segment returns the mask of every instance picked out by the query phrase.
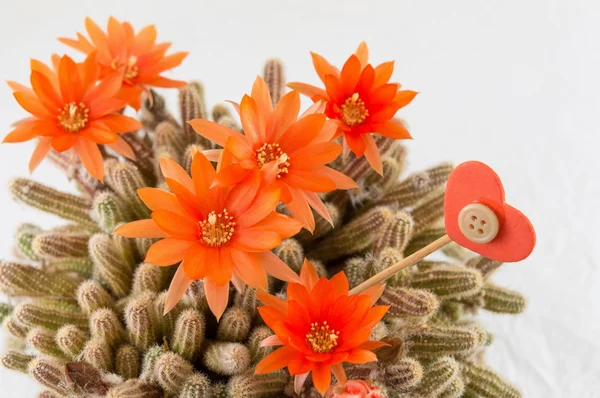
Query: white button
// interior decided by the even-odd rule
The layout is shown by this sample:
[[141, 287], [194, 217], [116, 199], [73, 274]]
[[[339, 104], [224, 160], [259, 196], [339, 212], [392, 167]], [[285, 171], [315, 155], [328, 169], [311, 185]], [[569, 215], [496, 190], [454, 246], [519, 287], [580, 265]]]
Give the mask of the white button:
[[464, 207], [460, 212], [458, 218], [458, 223], [460, 230], [467, 239], [475, 243], [483, 244], [492, 241], [498, 233], [499, 229], [499, 222], [495, 213], [488, 207], [479, 203], [473, 203]]

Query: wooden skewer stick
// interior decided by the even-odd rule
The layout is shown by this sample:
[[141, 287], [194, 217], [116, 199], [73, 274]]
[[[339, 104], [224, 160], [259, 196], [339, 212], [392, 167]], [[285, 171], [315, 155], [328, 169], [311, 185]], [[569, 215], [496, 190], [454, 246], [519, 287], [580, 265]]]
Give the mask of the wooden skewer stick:
[[387, 268], [350, 290], [349, 295], [357, 294], [385, 280], [394, 275], [403, 269], [415, 264], [430, 254], [450, 243], [452, 240], [448, 235], [444, 235], [435, 241], [424, 247], [397, 263]]

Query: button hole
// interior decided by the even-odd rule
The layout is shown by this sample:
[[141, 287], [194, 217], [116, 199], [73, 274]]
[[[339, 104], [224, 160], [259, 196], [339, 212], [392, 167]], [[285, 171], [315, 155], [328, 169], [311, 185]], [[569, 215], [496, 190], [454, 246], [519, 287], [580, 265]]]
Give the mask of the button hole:
[[482, 220], [481, 219], [480, 223], [483, 227], [484, 226], [486, 225], [486, 221]]
[[475, 228], [473, 224], [469, 224], [469, 228], [472, 229], [474, 229]]
[[474, 221], [478, 220], [477, 219], [477, 217], [475, 216], [471, 216], [471, 220]]
[[480, 234], [483, 234], [484, 233], [483, 229], [480, 228], [476, 231]]

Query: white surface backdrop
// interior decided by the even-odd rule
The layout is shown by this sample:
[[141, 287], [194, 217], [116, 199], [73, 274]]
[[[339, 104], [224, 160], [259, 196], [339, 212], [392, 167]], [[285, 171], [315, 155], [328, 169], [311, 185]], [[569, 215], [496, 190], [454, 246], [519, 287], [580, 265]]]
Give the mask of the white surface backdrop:
[[[140, 0], [64, 1], [19, 0], [7, 2], [0, 16], [0, 79], [28, 82], [30, 57], [48, 61], [51, 52], [74, 52], [54, 40], [83, 30], [84, 16], [90, 16], [102, 25], [110, 15], [131, 21], [136, 28], [152, 23], [158, 25], [160, 41], [172, 41], [176, 50], [191, 50], [191, 55], [171, 76], [183, 79], [199, 79], [207, 85], [207, 99], [211, 105], [226, 99], [240, 100], [268, 57], [277, 56], [286, 62], [289, 79], [318, 83], [308, 51], [317, 51], [339, 66], [362, 39], [369, 43], [373, 62], [396, 60], [395, 80], [421, 93], [404, 112], [416, 139], [409, 144], [411, 171], [445, 161], [483, 160], [497, 170], [505, 184], [508, 201], [528, 214], [538, 232], [538, 245], [532, 256], [521, 263], [508, 265], [496, 275], [495, 282], [527, 293], [530, 307], [523, 316], [483, 316], [486, 326], [497, 335], [489, 354], [489, 362], [523, 391], [525, 397], [600, 397], [600, 308], [600, 257], [595, 247], [599, 238], [600, 165], [598, 161], [600, 94], [600, 4], [596, 1], [557, 0], [345, 1], [258, 1], [160, 1]], [[19, 222], [29, 221], [50, 227], [57, 220], [14, 204], [5, 189], [0, 192], [0, 257], [9, 257], [13, 230]], [[24, 176], [33, 144], [0, 145], [0, 184], [4, 187], [12, 176]], [[0, 369], [1, 397], [32, 397], [37, 389], [30, 378]], [[0, 86], [0, 136], [5, 136], [10, 123], [24, 115], [6, 86]], [[69, 188], [63, 176], [46, 161], [33, 177], [61, 188]], [[169, 100], [175, 101], [175, 92], [168, 92]]]

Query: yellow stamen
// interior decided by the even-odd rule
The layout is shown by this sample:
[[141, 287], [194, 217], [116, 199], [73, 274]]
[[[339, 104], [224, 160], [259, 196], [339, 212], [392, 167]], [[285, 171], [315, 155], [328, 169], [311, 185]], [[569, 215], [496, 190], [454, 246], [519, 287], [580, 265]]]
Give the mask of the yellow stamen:
[[137, 77], [139, 73], [139, 69], [137, 65], [137, 57], [132, 55], [128, 58], [126, 62], [125, 62], [118, 57], [114, 58], [111, 63], [111, 68], [115, 70], [118, 69], [125, 65], [124, 80], [129, 81]]
[[59, 109], [59, 113], [57, 117], [58, 123], [64, 130], [72, 133], [76, 133], [82, 129], [87, 125], [88, 121], [89, 109], [82, 103], [76, 104], [75, 102], [71, 102], [64, 105], [63, 109]]
[[290, 164], [288, 155], [282, 151], [279, 144], [265, 144], [260, 147], [256, 152], [257, 165], [260, 169], [266, 164], [273, 161], [277, 161], [278, 165], [277, 178], [280, 178], [284, 175], [288, 173]]
[[207, 219], [199, 222], [201, 230], [202, 241], [209, 246], [221, 246], [227, 243], [232, 237], [234, 233], [236, 224], [228, 213], [225, 208], [220, 214], [213, 211], [208, 214]]
[[312, 323], [309, 331], [306, 335], [306, 341], [310, 348], [316, 353], [330, 353], [338, 344], [339, 332], [329, 327], [326, 320], [321, 324], [317, 322]]
[[351, 127], [358, 125], [364, 122], [367, 117], [369, 116], [369, 112], [366, 108], [363, 100], [359, 98], [359, 93], [354, 93], [353, 95], [345, 100], [344, 104], [341, 105], [340, 110], [342, 119], [345, 124]]

